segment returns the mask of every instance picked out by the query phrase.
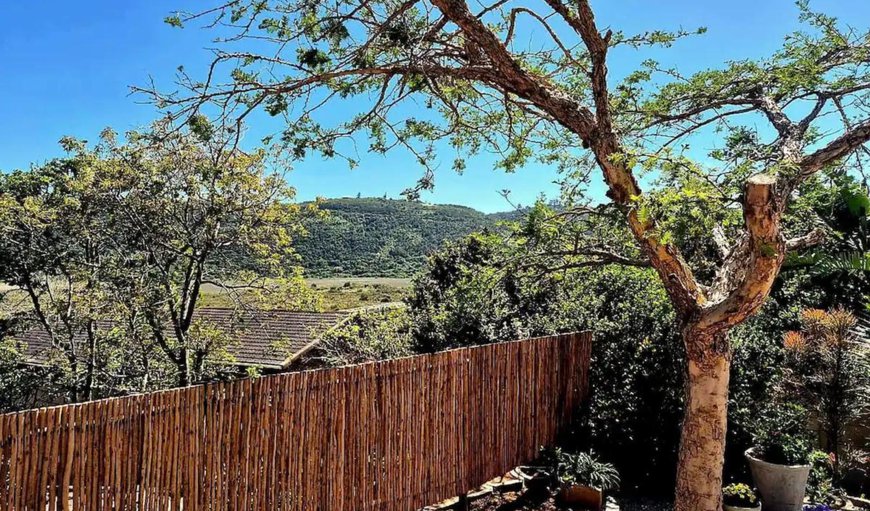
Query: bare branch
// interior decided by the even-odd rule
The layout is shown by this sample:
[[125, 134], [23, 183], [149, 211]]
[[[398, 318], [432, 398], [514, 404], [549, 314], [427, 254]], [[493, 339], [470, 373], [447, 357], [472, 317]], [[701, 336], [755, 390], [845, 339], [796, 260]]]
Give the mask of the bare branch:
[[712, 235], [715, 243], [723, 260], [727, 259], [731, 251], [731, 247], [726, 236], [724, 228], [720, 225], [716, 225], [712, 231]]
[[806, 249], [823, 243], [827, 238], [827, 232], [821, 228], [816, 228], [802, 236], [786, 240], [786, 249], [789, 251], [797, 251]]
[[799, 164], [799, 173], [796, 177], [794, 186], [822, 168], [852, 153], [870, 140], [870, 118], [849, 130], [823, 147], [803, 158]]

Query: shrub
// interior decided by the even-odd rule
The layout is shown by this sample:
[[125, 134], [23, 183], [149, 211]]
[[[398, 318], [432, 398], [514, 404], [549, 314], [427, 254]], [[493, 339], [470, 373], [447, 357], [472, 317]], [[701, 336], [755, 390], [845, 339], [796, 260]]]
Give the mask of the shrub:
[[805, 409], [799, 405], [792, 403], [770, 404], [758, 420], [755, 433], [756, 449], [756, 454], [765, 461], [772, 463], [784, 465], [803, 465], [809, 463], [815, 440], [808, 427], [809, 418]]
[[788, 332], [784, 337], [786, 369], [785, 385], [791, 396], [812, 411], [824, 430], [827, 450], [833, 454], [833, 469], [835, 478], [839, 471], [839, 461], [844, 451], [843, 441], [847, 427], [866, 416], [870, 407], [870, 395], [866, 392], [870, 385], [870, 352], [855, 333], [857, 321], [854, 315], [843, 309], [837, 308], [830, 312], [814, 309], [805, 310], [802, 315], [802, 330]]
[[401, 357], [412, 354], [409, 318], [406, 310], [401, 308], [390, 308], [359, 311], [343, 324], [324, 334], [318, 348], [318, 358], [330, 366], [340, 366]]
[[542, 460], [559, 483], [568, 484], [576, 484], [593, 487], [603, 491], [610, 491], [618, 489], [620, 482], [619, 473], [613, 465], [602, 462], [591, 452], [568, 453], [559, 448], [542, 450]]
[[417, 278], [410, 303], [416, 349], [425, 352], [457, 346], [512, 340], [523, 337], [589, 329], [594, 332], [590, 378], [591, 395], [580, 430], [570, 438], [572, 448], [594, 450], [615, 464], [622, 476], [623, 489], [670, 494], [675, 475], [683, 392], [683, 350], [671, 305], [655, 273], [650, 269], [617, 267], [587, 268], [554, 275], [499, 271], [498, 261], [509, 256], [502, 253], [508, 243], [497, 236], [480, 234], [455, 242], [430, 257], [426, 272]]

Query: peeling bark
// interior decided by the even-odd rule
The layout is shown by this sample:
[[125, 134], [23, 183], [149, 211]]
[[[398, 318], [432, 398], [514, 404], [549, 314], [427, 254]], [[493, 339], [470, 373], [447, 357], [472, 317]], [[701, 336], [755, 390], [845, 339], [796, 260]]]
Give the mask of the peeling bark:
[[698, 326], [701, 331], [714, 332], [724, 331], [740, 323], [757, 311], [767, 296], [780, 269], [786, 253], [786, 243], [780, 228], [780, 223], [782, 212], [777, 201], [777, 179], [772, 176], [761, 174], [750, 178], [747, 183], [744, 201], [745, 231], [717, 274], [716, 279], [709, 292], [709, 302], [704, 306], [698, 319]]
[[689, 357], [687, 370], [685, 412], [682, 428], [677, 475], [675, 511], [720, 511], [722, 503], [722, 474], [727, 426], [727, 416], [730, 357], [728, 340], [725, 334], [712, 335], [698, 330], [694, 324], [684, 329], [683, 335]]
[[686, 409], [681, 435], [675, 505], [676, 511], [717, 511], [721, 509], [722, 474], [727, 424], [728, 389], [731, 352], [727, 335], [730, 329], [756, 312], [768, 295], [785, 257], [786, 243], [780, 229], [781, 210], [777, 201], [777, 178], [767, 175], [756, 175], [748, 180], [744, 198], [745, 232], [725, 260], [710, 291], [709, 300], [697, 315], [690, 316], [683, 333], [688, 363], [686, 385]]

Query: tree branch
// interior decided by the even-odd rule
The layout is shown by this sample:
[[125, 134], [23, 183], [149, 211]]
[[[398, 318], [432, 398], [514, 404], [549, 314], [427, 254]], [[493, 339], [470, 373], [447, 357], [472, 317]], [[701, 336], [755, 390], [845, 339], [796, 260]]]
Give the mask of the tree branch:
[[713, 226], [712, 233], [713, 239], [723, 260], [727, 259], [731, 251], [731, 247], [726, 236], [724, 228], [720, 225]]
[[848, 155], [870, 140], [870, 118], [849, 130], [823, 147], [803, 158], [799, 164], [799, 173], [796, 177], [793, 187], [801, 182], [825, 166]]
[[802, 236], [786, 240], [786, 249], [789, 251], [797, 251], [806, 249], [822, 243], [827, 239], [827, 234], [825, 230], [820, 228], [816, 228]]
[[757, 310], [767, 296], [771, 286], [778, 273], [786, 252], [786, 244], [780, 229], [781, 210], [776, 196], [777, 180], [774, 176], [759, 174], [747, 179], [744, 201], [745, 232], [719, 271], [709, 294], [710, 301], [705, 304], [697, 326], [700, 331], [714, 332], [724, 330], [738, 324]]

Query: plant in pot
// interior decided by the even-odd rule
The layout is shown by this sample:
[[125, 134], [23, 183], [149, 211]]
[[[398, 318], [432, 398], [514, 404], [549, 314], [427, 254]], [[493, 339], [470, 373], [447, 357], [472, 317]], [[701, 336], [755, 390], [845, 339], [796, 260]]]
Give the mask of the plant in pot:
[[810, 309], [801, 314], [802, 330], [787, 332], [784, 337], [785, 356], [784, 361], [783, 386], [793, 400], [806, 407], [822, 432], [825, 450], [832, 454], [830, 462], [832, 484], [839, 484], [847, 468], [853, 461], [850, 457], [861, 444], [853, 445], [847, 432], [850, 427], [858, 425], [867, 420], [870, 405], [870, 346], [859, 334], [857, 317], [842, 308], [829, 311]]
[[568, 453], [559, 448], [546, 451], [543, 456], [559, 486], [558, 501], [575, 509], [585, 509], [597, 511], [603, 509], [605, 492], [616, 490], [620, 481], [618, 472], [613, 465], [602, 462], [591, 452]]
[[816, 505], [826, 505], [838, 508], [844, 507], [846, 503], [846, 497], [845, 492], [835, 486], [833, 481], [835, 461], [836, 456], [819, 450], [811, 452], [810, 461], [811, 468], [808, 479], [806, 496], [808, 501]]
[[753, 478], [760, 494], [765, 511], [800, 511], [803, 503], [810, 469], [810, 457], [814, 444], [813, 438], [808, 426], [808, 417], [805, 408], [792, 403], [772, 404], [761, 415], [755, 433], [755, 447], [746, 451], [746, 457], [749, 463]]
[[723, 488], [723, 507], [724, 511], [760, 511], [761, 507], [760, 501], [754, 490], [748, 485], [744, 483], [734, 483]]

